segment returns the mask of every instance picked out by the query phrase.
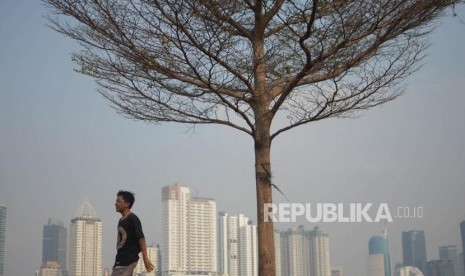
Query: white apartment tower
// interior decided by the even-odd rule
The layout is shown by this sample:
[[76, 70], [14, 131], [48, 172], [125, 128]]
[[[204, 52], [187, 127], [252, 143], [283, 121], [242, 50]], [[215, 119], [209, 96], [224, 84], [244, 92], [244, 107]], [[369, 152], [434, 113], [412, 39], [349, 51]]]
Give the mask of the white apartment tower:
[[191, 197], [190, 189], [186, 186], [178, 184], [162, 187], [162, 209], [163, 215], [162, 222], [163, 236], [162, 249], [162, 274], [167, 276], [197, 274], [198, 275], [205, 275], [216, 273], [217, 267], [216, 210], [216, 202], [211, 199]]
[[310, 244], [308, 240], [308, 235], [302, 226], [298, 226], [300, 227], [291, 228], [286, 231], [281, 233], [281, 248], [282, 256], [281, 254], [282, 262], [281, 260], [282, 276], [310, 276]]
[[329, 254], [329, 239], [327, 234], [322, 232], [317, 226], [311, 231], [305, 231], [303, 226], [298, 226], [300, 227], [293, 228], [281, 233], [281, 274], [284, 276], [331, 276], [331, 272]]
[[258, 253], [257, 226], [253, 225], [251, 221], [244, 222], [244, 224], [239, 223], [239, 253], [240, 259], [239, 263], [241, 276], [258, 276]]
[[[230, 276], [251, 276], [258, 275], [258, 236], [257, 228], [248, 218], [241, 214], [237, 215], [230, 215], [225, 212], [219, 212], [218, 219], [218, 274]], [[275, 231], [274, 239], [276, 256], [276, 276], [281, 276], [281, 252], [280, 231]]]
[[311, 259], [310, 274], [312, 276], [331, 276], [331, 271], [329, 255], [329, 241], [328, 234], [324, 233], [317, 226], [313, 230], [309, 232], [310, 252], [310, 261]]
[[102, 276], [102, 222], [97, 216], [94, 209], [86, 199], [83, 204], [79, 208], [75, 217], [71, 221], [69, 241], [69, 276]]

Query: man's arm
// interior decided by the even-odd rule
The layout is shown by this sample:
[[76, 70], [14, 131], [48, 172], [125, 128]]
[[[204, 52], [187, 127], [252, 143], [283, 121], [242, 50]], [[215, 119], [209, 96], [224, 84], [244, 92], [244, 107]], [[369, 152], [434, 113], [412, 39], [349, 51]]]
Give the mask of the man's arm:
[[140, 238], [139, 241], [139, 245], [141, 250], [144, 263], [145, 267], [146, 268], [148, 272], [150, 272], [154, 269], [154, 265], [153, 265], [148, 257], [147, 252], [147, 248], [145, 238]]

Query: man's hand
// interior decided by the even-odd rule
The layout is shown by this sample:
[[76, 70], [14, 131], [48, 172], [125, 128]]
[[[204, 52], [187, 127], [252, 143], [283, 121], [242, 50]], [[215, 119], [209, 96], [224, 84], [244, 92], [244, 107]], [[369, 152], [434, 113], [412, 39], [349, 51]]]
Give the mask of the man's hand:
[[148, 272], [149, 272], [153, 271], [154, 267], [154, 266], [148, 258], [145, 258], [143, 259], [145, 267], [147, 271]]

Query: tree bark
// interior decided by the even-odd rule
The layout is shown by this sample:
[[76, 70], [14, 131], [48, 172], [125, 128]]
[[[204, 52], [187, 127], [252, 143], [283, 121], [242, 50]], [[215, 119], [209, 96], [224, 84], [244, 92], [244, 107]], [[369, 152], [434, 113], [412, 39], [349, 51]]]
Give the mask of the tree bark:
[[257, 210], [258, 242], [258, 262], [259, 276], [276, 276], [273, 221], [271, 219], [265, 222], [264, 217], [264, 208], [266, 203], [272, 203], [271, 167], [270, 162], [270, 152], [271, 142], [270, 129], [271, 119], [261, 117], [263, 118], [257, 120], [255, 136], [255, 160], [256, 182]]

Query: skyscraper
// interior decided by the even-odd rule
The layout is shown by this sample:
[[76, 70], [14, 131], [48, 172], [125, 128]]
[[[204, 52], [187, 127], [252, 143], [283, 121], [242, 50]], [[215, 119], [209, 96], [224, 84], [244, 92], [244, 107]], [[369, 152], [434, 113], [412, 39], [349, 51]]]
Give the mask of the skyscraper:
[[102, 221], [98, 218], [94, 209], [86, 199], [82, 205], [79, 208], [76, 214], [76, 217], [71, 220], [69, 250], [69, 270], [70, 276], [102, 276]]
[[162, 249], [162, 263], [163, 275], [177, 275], [185, 273], [200, 274], [214, 273], [217, 271], [216, 204], [214, 200], [205, 198], [191, 197], [190, 189], [186, 186], [175, 184], [170, 186], [166, 186], [162, 188], [162, 232], [163, 236]]
[[331, 276], [331, 272], [329, 252], [329, 241], [328, 234], [323, 232], [317, 226], [311, 231], [309, 232], [310, 252], [310, 260], [311, 264], [310, 269], [310, 276]]
[[[450, 265], [449, 262], [452, 264], [453, 268], [453, 275], [456, 276], [465, 276], [464, 274], [463, 267], [463, 258], [461, 254], [462, 253], [458, 253], [458, 250], [456, 245], [450, 245], [448, 246], [440, 246], [439, 249], [439, 261], [441, 262], [436, 262], [433, 267], [439, 267], [439, 270], [444, 271], [448, 269], [445, 265]], [[430, 276], [434, 275], [430, 274]]]
[[410, 266], [417, 267], [422, 273], [426, 275], [426, 269], [427, 271], [426, 262], [427, 264], [426, 247], [425, 235], [424, 231], [418, 231], [412, 230], [414, 231], [406, 231], [402, 232], [402, 238], [403, 260], [403, 266]]
[[433, 260], [427, 262], [427, 274], [424, 275], [433, 276], [455, 276], [453, 261], [449, 260]]
[[310, 245], [308, 237], [308, 232], [305, 231], [302, 225], [298, 227], [291, 228], [286, 231], [281, 232], [281, 253], [282, 251], [281, 260], [281, 267], [283, 276], [310, 276]]
[[231, 216], [225, 212], [220, 212], [218, 216], [218, 272], [221, 274], [226, 274], [230, 276], [237, 276], [241, 275], [240, 262], [241, 259], [240, 254], [241, 251], [240, 246], [240, 227], [247, 226], [248, 218], [241, 214], [236, 216]]
[[449, 245], [447, 246], [440, 246], [439, 249], [439, 256], [440, 260], [454, 260], [458, 254], [457, 247], [456, 245]]
[[283, 276], [331, 276], [331, 271], [329, 253], [329, 240], [328, 235], [316, 227], [311, 231], [305, 231], [303, 225], [296, 228], [291, 228], [287, 231], [281, 233], [281, 271]]
[[63, 222], [57, 220], [49, 219], [48, 224], [43, 226], [43, 236], [42, 259], [42, 265], [47, 265], [48, 262], [56, 262], [63, 272], [65, 272], [61, 274], [66, 275], [66, 271], [67, 263], [66, 265], [67, 243], [67, 231], [64, 226]]
[[454, 261], [454, 266], [455, 276], [465, 276], [465, 271], [464, 267], [463, 254], [461, 251], [460, 253], [458, 253], [455, 260]]
[[6, 227], [6, 217], [7, 207], [3, 205], [0, 204], [0, 276], [4, 276], [4, 267], [5, 251], [5, 247]]
[[257, 231], [257, 227], [250, 220], [244, 223], [239, 225], [239, 252], [240, 260], [239, 264], [240, 268], [240, 276], [258, 276], [258, 248]]
[[381, 235], [371, 237], [369, 241], [369, 245], [368, 246], [369, 250], [368, 261], [368, 275], [373, 276], [391, 276], [391, 270], [390, 257], [387, 236], [387, 231], [388, 230], [384, 229]]

